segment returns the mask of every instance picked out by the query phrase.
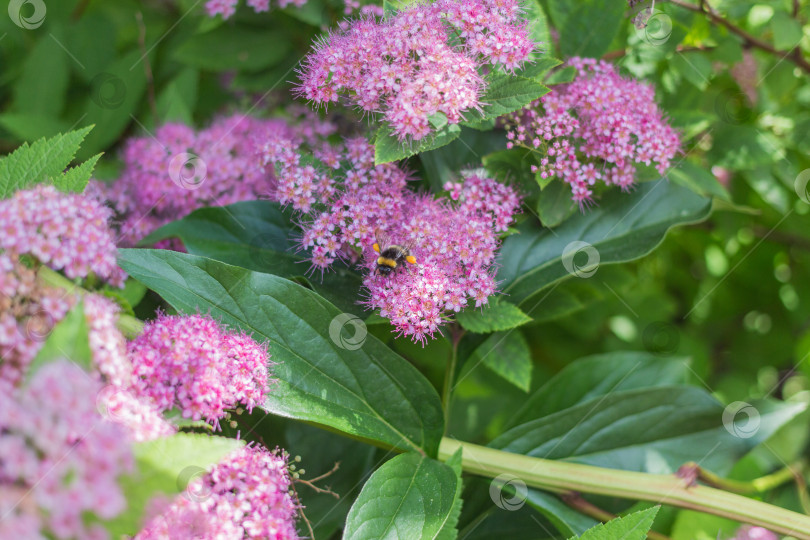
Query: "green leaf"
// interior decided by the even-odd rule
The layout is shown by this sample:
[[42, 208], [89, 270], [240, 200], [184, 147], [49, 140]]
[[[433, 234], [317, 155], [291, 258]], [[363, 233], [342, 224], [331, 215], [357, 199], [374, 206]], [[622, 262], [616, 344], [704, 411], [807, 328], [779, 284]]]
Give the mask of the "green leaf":
[[529, 391], [531, 383], [532, 362], [530, 350], [525, 338], [521, 332], [507, 331], [493, 333], [474, 351], [468, 361], [473, 365], [482, 363], [503, 378], [525, 392]]
[[449, 514], [441, 530], [435, 537], [436, 540], [455, 540], [458, 535], [458, 524], [463, 504], [462, 493], [464, 485], [461, 479], [462, 471], [462, 450], [460, 447], [444, 464], [451, 468], [454, 472], [458, 479], [454, 502]]
[[647, 534], [652, 527], [656, 515], [660, 507], [656, 506], [648, 509], [633, 513], [623, 517], [613, 519], [606, 523], [597, 525], [579, 536], [579, 540], [646, 540]]
[[568, 83], [573, 81], [576, 75], [577, 71], [575, 67], [569, 65], [557, 70], [552, 71], [546, 79], [545, 84], [550, 86], [560, 84]]
[[[608, 393], [596, 401], [581, 403], [547, 416], [524, 423], [505, 432], [490, 443], [492, 447], [519, 454], [550, 459], [564, 459], [603, 467], [659, 474], [671, 474], [687, 461], [699, 461], [704, 467], [721, 475], [727, 474], [734, 462], [760, 443], [768, 439], [776, 430], [805, 409], [807, 404], [770, 401], [753, 401], [743, 413], [725, 408], [703, 389], [692, 387], [659, 387]], [[746, 412], [756, 415], [754, 423]]]
[[93, 127], [90, 126], [48, 139], [40, 139], [29, 146], [26, 142], [11, 154], [0, 159], [0, 198], [8, 198], [17, 190], [26, 189], [33, 185], [61, 175], [73, 159], [82, 142]]
[[715, 176], [703, 168], [688, 161], [684, 160], [677, 167], [668, 171], [668, 177], [674, 181], [682, 185], [703, 196], [713, 196], [726, 201], [731, 201], [731, 196], [723, 185], [719, 182]]
[[385, 124], [378, 129], [375, 139], [375, 164], [379, 165], [385, 163], [404, 159], [413, 155], [438, 148], [448, 144], [461, 135], [461, 127], [457, 124], [449, 124], [442, 129], [425, 137], [417, 142], [400, 142], [396, 136], [392, 134], [390, 128]]
[[193, 68], [186, 67], [164, 87], [157, 97], [156, 105], [158, 117], [164, 122], [176, 121], [193, 124], [193, 113], [197, 99], [199, 71]]
[[178, 433], [172, 436], [134, 444], [135, 472], [122, 478], [120, 483], [127, 501], [127, 507], [124, 512], [112, 520], [103, 524], [112, 538], [134, 535], [143, 527], [149, 502], [158, 494], [173, 495], [184, 491], [189, 481], [208, 470], [225, 456], [241, 446], [244, 442], [228, 438], [188, 433]]
[[558, 180], [552, 181], [547, 185], [543, 187], [538, 199], [537, 208], [538, 216], [545, 227], [552, 228], [557, 226], [574, 213], [577, 207], [571, 197], [571, 188], [564, 182]]
[[272, 47], [267, 44], [268, 35], [266, 30], [232, 25], [222, 25], [210, 31], [193, 36], [184, 43], [175, 51], [173, 58], [184, 65], [212, 71], [238, 70], [256, 71], [268, 68], [281, 61], [290, 50], [290, 41], [276, 35]]
[[481, 308], [475, 308], [471, 307], [457, 314], [456, 319], [465, 330], [476, 333], [487, 333], [497, 331], [508, 330], [525, 324], [533, 320], [516, 306], [502, 299], [498, 299]]
[[29, 54], [25, 56], [21, 73], [16, 80], [13, 87], [13, 100], [11, 106], [11, 110], [17, 113], [37, 114], [54, 117], [60, 116], [64, 107], [68, 86], [70, 69], [68, 63], [72, 61], [62, 48], [59, 38], [51, 32], [50, 35], [39, 39], [31, 50]]
[[227, 324], [237, 326], [251, 333], [255, 339], [268, 341], [274, 364], [273, 372], [278, 381], [268, 395], [265, 407], [275, 414], [322, 424], [353, 435], [407, 450], [420, 448], [435, 456], [443, 430], [443, 416], [438, 395], [421, 373], [374, 337], [366, 334], [365, 324], [353, 314], [344, 313], [314, 292], [280, 277], [251, 271], [195, 256], [162, 250], [119, 249], [121, 265], [129, 274], [157, 292], [175, 308], [186, 313], [209, 312]]
[[[311, 265], [302, 253], [297, 252], [298, 247], [293, 237], [295, 233], [290, 226], [292, 212], [282, 210], [278, 203], [266, 201], [246, 201], [223, 207], [213, 207], [199, 209], [179, 220], [170, 223], [154, 231], [140, 242], [144, 246], [169, 238], [179, 238], [189, 253], [210, 258], [244, 268], [287, 278], [300, 278], [307, 272]], [[337, 265], [333, 271], [312, 277], [308, 282], [319, 294], [346, 312], [355, 309], [361, 286], [360, 275]]]
[[[498, 257], [499, 271], [498, 278], [503, 284], [503, 293], [509, 295], [510, 300], [520, 305], [537, 292], [563, 279], [576, 275], [587, 277], [594, 274], [593, 264], [607, 264], [630, 261], [647, 254], [660, 244], [671, 226], [702, 221], [709, 215], [712, 201], [664, 179], [641, 184], [630, 194], [614, 190], [610, 191], [597, 207], [570, 218], [552, 232], [529, 219], [519, 227], [521, 234], [512, 235], [505, 240]], [[587, 268], [581, 259], [589, 259]]]
[[527, 494], [526, 503], [549, 519], [557, 530], [566, 537], [582, 534], [587, 530], [599, 524], [599, 522], [589, 517], [582, 514], [566, 504], [555, 495], [534, 489], [528, 488]]
[[452, 520], [461, 482], [457, 469], [416, 453], [411, 452], [397, 456], [384, 464], [369, 478], [348, 514], [343, 538], [348, 540], [379, 539], [422, 540], [447, 537], [447, 527]]
[[31, 141], [46, 137], [51, 136], [55, 133], [62, 133], [70, 130], [70, 123], [52, 116], [35, 113], [5, 113], [0, 115], [0, 125], [5, 129], [15, 138], [20, 141]]
[[549, 51], [553, 45], [550, 33], [549, 23], [542, 6], [538, 0], [526, 0], [522, 3], [522, 7], [525, 11], [525, 18], [528, 22], [529, 36], [542, 51]]
[[[487, 87], [481, 102], [487, 104], [482, 107], [483, 113], [483, 119], [492, 119], [517, 110], [540, 98], [551, 90], [535, 80], [494, 70], [486, 76]], [[470, 120], [478, 120], [477, 116]]]
[[102, 154], [97, 154], [79, 165], [69, 169], [62, 175], [58, 176], [53, 179], [54, 186], [61, 191], [68, 192], [79, 193], [83, 192], [92, 176], [97, 162], [101, 158]]
[[771, 30], [772, 30], [774, 46], [778, 50], [788, 51], [797, 45], [803, 36], [802, 25], [798, 20], [785, 11], [777, 10], [774, 14], [770, 21]]
[[90, 372], [92, 361], [92, 353], [90, 348], [88, 334], [89, 330], [82, 305], [80, 301], [62, 320], [55, 324], [48, 313], [42, 311], [34, 315], [29, 321], [25, 330], [27, 335], [35, 341], [45, 340], [26, 373], [29, 379], [44, 365], [62, 359], [66, 359], [80, 366], [86, 371]]
[[585, 57], [598, 58], [605, 54], [624, 21], [626, 4], [612, 0], [581, 0], [573, 3], [567, 0], [552, 0], [548, 2], [549, 13], [555, 28], [559, 31], [559, 46], [561, 54], [566, 57], [580, 56]]
[[529, 397], [508, 423], [509, 427], [553, 414], [577, 405], [595, 400], [616, 392], [663, 386], [686, 384], [691, 370], [687, 358], [661, 358], [650, 353], [637, 351], [621, 351], [590, 356], [579, 359], [565, 367]]

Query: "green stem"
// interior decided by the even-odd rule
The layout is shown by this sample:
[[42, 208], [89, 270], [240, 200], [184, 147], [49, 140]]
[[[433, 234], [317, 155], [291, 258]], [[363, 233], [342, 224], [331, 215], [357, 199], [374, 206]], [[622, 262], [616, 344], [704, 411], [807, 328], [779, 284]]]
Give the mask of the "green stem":
[[461, 338], [465, 331], [459, 327], [457, 323], [453, 323], [450, 329], [451, 335], [451, 348], [446, 367], [442, 397], [442, 401], [444, 412], [445, 431], [449, 425], [451, 405], [451, 399], [455, 376], [458, 358], [458, 348]]
[[[64, 289], [69, 293], [76, 292], [82, 295], [88, 294], [88, 291], [82, 288], [72, 281], [55, 271], [43, 265], [38, 268], [37, 273], [38, 279], [41, 284], [51, 287]], [[136, 318], [125, 314], [120, 314], [117, 323], [118, 328], [128, 337], [132, 337], [140, 333], [143, 328], [143, 322]]]
[[748, 481], [742, 481], [724, 478], [702, 468], [694, 462], [687, 463], [682, 468], [692, 468], [697, 474], [697, 479], [713, 487], [727, 491], [743, 494], [750, 494], [766, 492], [801, 476], [801, 472], [805, 465], [804, 460], [793, 465], [785, 467], [773, 473]]
[[745, 497], [705, 486], [690, 486], [688, 482], [673, 475], [660, 475], [610, 469], [581, 464], [530, 457], [493, 449], [444, 437], [439, 448], [439, 460], [448, 460], [458, 449], [462, 447], [462, 466], [465, 471], [493, 478], [505, 473], [514, 475], [531, 487], [554, 491], [572, 491], [654, 502], [707, 513], [766, 528], [775, 532], [803, 539], [810, 540], [810, 517]]

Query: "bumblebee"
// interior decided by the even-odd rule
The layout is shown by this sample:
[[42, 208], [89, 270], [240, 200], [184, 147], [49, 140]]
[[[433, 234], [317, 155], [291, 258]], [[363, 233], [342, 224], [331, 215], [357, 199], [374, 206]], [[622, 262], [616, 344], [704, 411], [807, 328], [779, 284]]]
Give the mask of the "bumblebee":
[[383, 275], [388, 275], [399, 266], [405, 266], [405, 263], [416, 264], [416, 258], [410, 253], [410, 245], [404, 246], [393, 244], [389, 244], [387, 235], [379, 229], [375, 229], [375, 236], [376, 241], [373, 245], [373, 250], [381, 255], [377, 259], [376, 272]]

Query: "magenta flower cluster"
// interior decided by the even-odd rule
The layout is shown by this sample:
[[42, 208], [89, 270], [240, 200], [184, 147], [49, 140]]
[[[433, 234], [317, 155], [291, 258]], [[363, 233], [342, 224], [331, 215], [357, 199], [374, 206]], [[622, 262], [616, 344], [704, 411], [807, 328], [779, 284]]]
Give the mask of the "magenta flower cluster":
[[101, 188], [102, 196], [110, 200], [121, 219], [121, 245], [133, 245], [156, 228], [182, 217], [199, 207], [226, 205], [245, 200], [254, 200], [266, 195], [272, 184], [273, 176], [255, 156], [255, 149], [259, 141], [281, 135], [303, 137], [330, 133], [334, 127], [309, 117], [293, 128], [281, 119], [259, 119], [242, 115], [235, 115], [217, 120], [208, 128], [197, 131], [183, 124], [166, 124], [157, 130], [154, 137], [140, 137], [128, 139], [123, 154], [124, 172], [118, 180], [110, 185], [95, 183], [94, 188]]
[[555, 86], [552, 91], [523, 109], [507, 116], [509, 148], [516, 144], [539, 152], [539, 167], [532, 167], [543, 178], [559, 178], [571, 186], [573, 200], [583, 205], [592, 199], [594, 185], [599, 181], [626, 189], [635, 182], [637, 164], [655, 165], [660, 174], [665, 174], [673, 157], [680, 149], [680, 136], [668, 125], [655, 101], [654, 91], [651, 86], [620, 76], [611, 64], [593, 59], [573, 58], [568, 63], [578, 71], [572, 83]]
[[417, 3], [382, 21], [369, 17], [357, 20], [344, 30], [318, 43], [301, 70], [298, 94], [318, 104], [337, 102], [340, 95], [346, 95], [351, 102], [365, 112], [381, 114], [399, 139], [420, 140], [432, 132], [431, 120], [442, 114], [451, 125], [460, 122], [465, 111], [481, 108], [480, 98], [485, 89], [485, 83], [478, 70], [483, 65], [498, 66], [512, 71], [527, 60], [534, 46], [521, 19], [518, 0], [439, 0], [433, 4]]
[[215, 424], [225, 415], [225, 410], [242, 403], [249, 409], [261, 402], [269, 389], [268, 374], [269, 357], [266, 348], [243, 333], [228, 332], [211, 317], [201, 315], [181, 316], [160, 315], [156, 320], [147, 323], [142, 333], [129, 343], [128, 352], [133, 365], [133, 387], [137, 395], [149, 398], [162, 412], [177, 408], [184, 418], [199, 420], [204, 419]]
[[0, 520], [0, 538], [43, 538], [43, 532], [48, 532], [48, 538], [65, 539], [79, 538], [106, 539], [108, 533], [98, 524], [93, 525], [87, 518], [88, 513], [104, 520], [118, 516], [126, 508], [126, 501], [117, 480], [132, 470], [133, 460], [130, 444], [121, 427], [100, 417], [97, 411], [95, 398], [101, 387], [99, 382], [68, 361], [60, 361], [42, 366], [24, 388], [14, 389], [5, 381], [0, 381]]
[[[323, 167], [301, 163], [289, 141], [276, 140], [264, 145], [265, 160], [276, 167], [278, 200], [303, 212], [301, 247], [310, 251], [313, 267], [324, 271], [339, 259], [349, 262], [358, 262], [368, 270], [363, 282], [368, 292], [365, 304], [390, 320], [400, 334], [422, 342], [439, 330], [449, 311], [458, 312], [472, 300], [476, 306], [484, 305], [496, 289], [492, 265], [499, 242], [498, 233], [507, 229], [519, 207], [520, 199], [513, 189], [479, 173], [467, 173], [460, 183], [448, 185], [455, 202], [418, 194], [406, 188], [408, 174], [393, 163], [374, 166], [374, 148], [365, 139], [348, 139], [341, 145], [321, 146], [313, 152]], [[418, 263], [386, 276], [375, 273], [378, 253], [373, 250], [376, 230], [381, 230], [391, 243], [409, 246]]]
[[214, 538], [226, 540], [254, 539], [259, 540], [296, 540], [298, 536], [294, 526], [297, 504], [291, 493], [291, 479], [289, 473], [286, 454], [277, 451], [272, 453], [261, 447], [249, 446], [238, 449], [215, 466], [210, 472], [192, 480], [187, 487], [185, 492], [149, 521], [143, 530], [136, 536], [135, 540], [153, 540], [171, 538]]
[[[207, 0], [205, 6], [206, 13], [212, 17], [220, 15], [225, 19], [230, 18], [236, 11], [239, 0]], [[257, 13], [270, 11], [270, 0], [247, 0], [247, 5], [253, 9]], [[308, 0], [279, 0], [278, 4], [281, 9], [291, 4], [301, 8]]]
[[0, 201], [0, 250], [20, 255], [29, 254], [35, 257], [42, 263], [56, 270], [62, 270], [68, 278], [85, 278], [91, 275], [118, 286], [122, 286], [125, 275], [116, 263], [116, 242], [108, 223], [112, 212], [93, 198], [78, 194], [67, 194], [59, 192], [53, 186], [39, 185], [31, 189], [16, 192], [12, 198]]

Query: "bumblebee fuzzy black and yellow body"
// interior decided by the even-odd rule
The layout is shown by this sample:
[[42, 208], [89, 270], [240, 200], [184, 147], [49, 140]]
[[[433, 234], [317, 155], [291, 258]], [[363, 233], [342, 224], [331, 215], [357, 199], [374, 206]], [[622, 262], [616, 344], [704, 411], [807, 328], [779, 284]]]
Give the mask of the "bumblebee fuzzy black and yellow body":
[[381, 241], [382, 236], [379, 232], [376, 234], [377, 240], [373, 245], [373, 249], [381, 255], [377, 259], [376, 271], [383, 275], [388, 275], [397, 268], [406, 264], [416, 264], [416, 258], [410, 252], [410, 248], [403, 246], [394, 244], [388, 245]]

